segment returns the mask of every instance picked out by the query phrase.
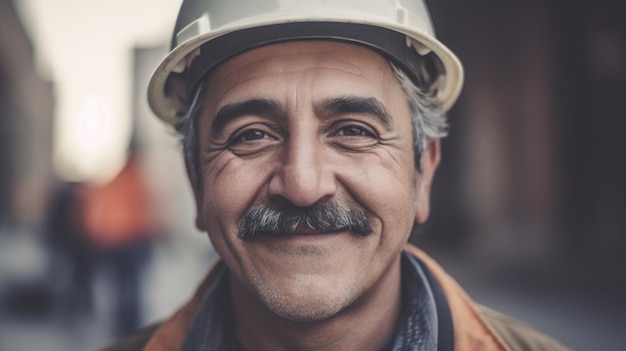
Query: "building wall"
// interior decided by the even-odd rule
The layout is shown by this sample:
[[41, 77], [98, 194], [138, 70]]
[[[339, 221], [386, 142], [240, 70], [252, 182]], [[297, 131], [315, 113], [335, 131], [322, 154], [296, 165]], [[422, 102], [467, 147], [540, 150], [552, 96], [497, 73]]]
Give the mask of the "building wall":
[[451, 136], [443, 142], [443, 163], [434, 184], [432, 219], [418, 241], [428, 247], [450, 250], [480, 262], [491, 271], [523, 272], [544, 281], [592, 287], [597, 283], [612, 291], [625, 291], [626, 278], [619, 270], [626, 262], [619, 249], [626, 245], [626, 221], [622, 215], [626, 210], [626, 162], [621, 150], [626, 150], [626, 108], [622, 100], [626, 93], [626, 25], [622, 14], [626, 13], [626, 3], [607, 0], [591, 3], [576, 0], [565, 5], [557, 1], [475, 1], [449, 0], [429, 2], [439, 38], [457, 53], [466, 68], [466, 83], [459, 102], [450, 112]]
[[20, 223], [35, 222], [43, 218], [45, 209], [46, 195], [53, 177], [51, 163], [51, 154], [54, 98], [52, 84], [40, 78], [35, 68], [33, 48], [17, 16], [12, 2], [8, 0], [0, 0], [0, 219], [0, 223], [16, 221]]

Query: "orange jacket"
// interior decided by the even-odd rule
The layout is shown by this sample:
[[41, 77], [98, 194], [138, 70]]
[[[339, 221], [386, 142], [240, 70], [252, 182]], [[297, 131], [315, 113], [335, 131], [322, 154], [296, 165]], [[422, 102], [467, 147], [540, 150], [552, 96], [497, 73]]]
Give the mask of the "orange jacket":
[[[569, 350], [568, 348], [544, 334], [528, 327], [506, 316], [475, 304], [453, 279], [431, 258], [422, 251], [411, 245], [407, 245], [406, 250], [425, 264], [440, 284], [449, 304], [453, 322], [455, 345], [455, 350], [460, 351], [515, 351], [519, 350], [528, 351], [552, 351]], [[145, 329], [107, 349], [104, 351], [133, 351], [137, 350], [152, 351], [176, 351], [180, 349], [187, 335], [187, 331], [191, 324], [197, 307], [216, 270], [214, 268], [198, 289], [192, 299], [188, 302], [170, 318], [161, 324]]]

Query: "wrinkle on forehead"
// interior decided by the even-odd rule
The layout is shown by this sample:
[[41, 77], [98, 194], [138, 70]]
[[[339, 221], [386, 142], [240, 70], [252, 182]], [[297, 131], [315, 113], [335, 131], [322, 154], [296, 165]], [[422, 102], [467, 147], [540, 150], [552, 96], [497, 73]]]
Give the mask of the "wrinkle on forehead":
[[401, 103], [398, 98], [406, 99], [394, 77], [392, 69], [385, 58], [376, 52], [358, 45], [341, 42], [320, 40], [280, 43], [254, 49], [235, 57], [216, 68], [208, 78], [207, 95], [202, 114], [211, 116], [221, 108], [230, 103], [246, 100], [251, 98], [272, 100], [277, 99], [284, 100], [280, 103], [289, 109], [287, 100], [295, 104], [291, 108], [296, 108], [299, 103], [311, 99], [315, 100], [350, 95], [368, 97], [375, 96], [388, 103], [395, 104]]
[[[305, 75], [307, 73], [318, 71], [324, 74], [329, 74], [333, 71], [349, 75], [353, 75], [357, 77], [366, 77], [362, 74], [356, 73], [350, 70], [340, 68], [319, 66], [299, 70], [295, 69], [278, 73], [267, 72], [249, 76], [243, 79], [238, 79], [235, 81], [228, 81], [223, 82], [222, 91], [216, 97], [218, 101], [223, 99], [223, 97], [228, 95], [239, 87], [256, 80], [271, 77], [275, 79], [283, 75], [287, 75], [293, 73], [297, 73]], [[217, 106], [218, 109], [223, 106]]]

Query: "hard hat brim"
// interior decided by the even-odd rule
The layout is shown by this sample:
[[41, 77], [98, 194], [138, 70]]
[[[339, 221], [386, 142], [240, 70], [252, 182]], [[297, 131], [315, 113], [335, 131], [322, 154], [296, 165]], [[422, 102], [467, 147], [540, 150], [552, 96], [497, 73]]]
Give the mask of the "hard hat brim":
[[[148, 88], [148, 102], [157, 116], [170, 125], [175, 125], [180, 110], [201, 79], [219, 64], [243, 52], [262, 46], [293, 40], [338, 40], [366, 46], [390, 59], [411, 76], [418, 85], [419, 77], [415, 76], [417, 56], [433, 55], [439, 62], [439, 79], [444, 79], [436, 93], [436, 98], [445, 112], [450, 109], [460, 93], [463, 81], [463, 70], [460, 62], [452, 52], [430, 35], [398, 26], [387, 25], [383, 26], [366, 23], [354, 23], [319, 21], [301, 21], [295, 22], [270, 24], [248, 28], [219, 30], [193, 37], [178, 45], [162, 62], [155, 70]], [[169, 92], [172, 79], [183, 79], [187, 90], [184, 94]], [[193, 59], [182, 73], [175, 73], [176, 68], [186, 61], [191, 54]]]

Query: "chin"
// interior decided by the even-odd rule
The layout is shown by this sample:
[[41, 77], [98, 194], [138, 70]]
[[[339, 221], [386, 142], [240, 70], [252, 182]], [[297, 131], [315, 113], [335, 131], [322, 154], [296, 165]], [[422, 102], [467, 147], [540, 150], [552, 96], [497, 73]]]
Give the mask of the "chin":
[[333, 317], [351, 305], [358, 297], [357, 289], [350, 287], [340, 287], [330, 284], [324, 288], [314, 284], [302, 284], [297, 286], [292, 285], [288, 286], [282, 285], [277, 289], [257, 285], [254, 289], [261, 303], [269, 310], [281, 318], [294, 322], [298, 322], [302, 323], [323, 321]]

